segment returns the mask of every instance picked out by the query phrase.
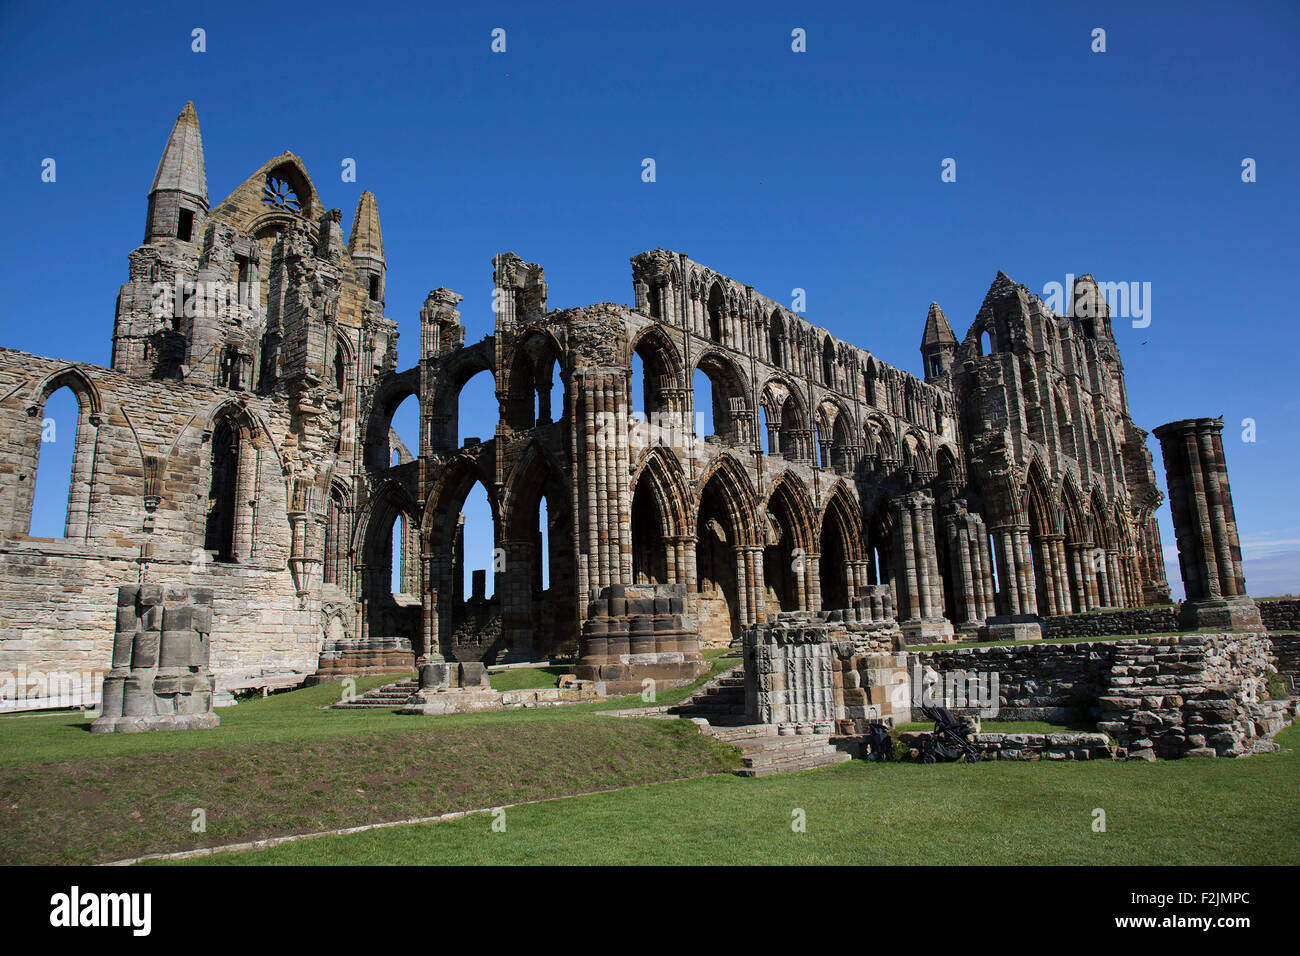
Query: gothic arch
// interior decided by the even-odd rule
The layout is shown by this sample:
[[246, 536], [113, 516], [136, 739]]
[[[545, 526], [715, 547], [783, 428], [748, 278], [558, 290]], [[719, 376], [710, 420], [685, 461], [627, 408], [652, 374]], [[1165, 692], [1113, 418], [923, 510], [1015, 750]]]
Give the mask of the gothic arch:
[[45, 377], [31, 392], [27, 407], [27, 428], [25, 445], [35, 450], [30, 481], [16, 482], [13, 493], [17, 495], [16, 516], [26, 515], [26, 522], [17, 525], [29, 534], [39, 471], [39, 462], [44, 436], [45, 409], [50, 398], [66, 386], [78, 404], [74, 435], [71, 468], [68, 474], [67, 497], [64, 513], [64, 540], [85, 541], [89, 533], [98, 449], [98, 429], [103, 417], [101, 397], [98, 388], [82, 369], [69, 365]]
[[[572, 591], [576, 573], [576, 553], [573, 543], [572, 504], [561, 464], [536, 440], [530, 442], [508, 479], [502, 503], [501, 545], [505, 550], [505, 561], [501, 572], [506, 592], [514, 597], [501, 605], [503, 636], [509, 649], [528, 660], [540, 653], [548, 656], [571, 645], [578, 630], [577, 607]], [[541, 509], [545, 501], [545, 521]]]
[[670, 411], [668, 397], [663, 394], [666, 389], [684, 389], [686, 385], [680, 353], [664, 328], [658, 325], [652, 325], [641, 331], [632, 342], [629, 350], [628, 363], [630, 368], [633, 354], [641, 357], [643, 372], [643, 395], [632, 395], [633, 406], [648, 416]]
[[458, 429], [460, 396], [468, 381], [485, 371], [493, 378], [494, 390], [499, 391], [496, 380], [494, 340], [490, 337], [472, 346], [455, 350], [442, 361], [438, 369], [432, 396], [421, 396], [422, 403], [427, 400], [430, 406], [427, 413], [429, 422], [429, 443], [433, 451], [453, 451], [459, 447]]
[[1057, 560], [1055, 545], [1057, 526], [1055, 511], [1052, 507], [1048, 483], [1040, 460], [1033, 458], [1027, 472], [1022, 512], [1028, 517], [1030, 554], [1037, 610], [1040, 615], [1059, 614], [1055, 571]]
[[776, 368], [783, 369], [789, 364], [786, 357], [788, 338], [785, 319], [781, 311], [778, 307], [772, 311], [769, 318], [768, 337], [768, 350], [769, 364]]
[[269, 504], [261, 495], [264, 452], [274, 448], [263, 422], [246, 406], [232, 399], [218, 404], [211, 414], [203, 433], [207, 446], [206, 484], [209, 490], [204, 519], [203, 550], [212, 552], [218, 562], [245, 562], [256, 554], [259, 537], [257, 529], [269, 523], [256, 510]]
[[695, 368], [705, 373], [712, 386], [714, 432], [727, 444], [744, 445], [752, 441], [753, 408], [747, 379], [732, 359], [717, 349], [708, 349], [697, 359]]
[[693, 497], [693, 512], [698, 515], [711, 485], [716, 487], [725, 506], [728, 517], [733, 521], [737, 546], [751, 546], [759, 543], [756, 528], [756, 505], [755, 496], [744, 468], [732, 455], [724, 453], [715, 458], [697, 480], [695, 493]]
[[679, 544], [695, 532], [686, 509], [689, 498], [681, 466], [671, 451], [660, 446], [643, 453], [634, 472], [632, 483], [631, 528], [634, 580], [638, 583], [683, 583], [685, 572], [684, 553], [680, 553]]
[[392, 419], [397, 409], [407, 398], [414, 396], [420, 401], [420, 369], [416, 367], [400, 373], [385, 377], [376, 388], [372, 401], [370, 417], [367, 430], [365, 454], [367, 468], [373, 471], [381, 471], [390, 467], [392, 451], [390, 441]]
[[102, 401], [98, 387], [82, 369], [74, 365], [69, 365], [48, 375], [33, 388], [28, 404], [29, 414], [36, 414], [32, 409], [40, 410], [53, 393], [64, 386], [70, 388], [75, 395], [85, 414], [99, 416], [103, 414]]
[[821, 602], [823, 609], [833, 610], [850, 607], [855, 596], [854, 592], [857, 581], [857, 570], [865, 559], [862, 523], [859, 507], [848, 491], [846, 483], [842, 480], [836, 482], [822, 515], [819, 543], [819, 565]]
[[517, 430], [525, 430], [562, 418], [566, 409], [555, 410], [550, 408], [552, 377], [558, 370], [568, 395], [569, 378], [563, 363], [563, 351], [551, 330], [533, 327], [521, 331], [515, 340], [506, 389], [506, 407], [507, 419], [511, 427]]

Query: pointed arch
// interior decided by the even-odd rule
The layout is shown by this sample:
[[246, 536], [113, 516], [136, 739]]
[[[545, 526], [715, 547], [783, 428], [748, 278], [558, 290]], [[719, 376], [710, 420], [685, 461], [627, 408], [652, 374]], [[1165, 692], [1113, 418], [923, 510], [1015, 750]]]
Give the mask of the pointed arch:
[[267, 516], [257, 511], [261, 502], [263, 465], [268, 447], [274, 454], [274, 448], [264, 424], [246, 405], [232, 399], [219, 403], [212, 412], [203, 433], [209, 447], [207, 478], [208, 492], [204, 525], [204, 550], [212, 553], [216, 561], [235, 563], [248, 561], [257, 550], [258, 528], [268, 525]]
[[685, 389], [686, 384], [680, 352], [664, 328], [658, 325], [652, 325], [643, 330], [631, 343], [628, 360], [631, 367], [633, 356], [640, 357], [643, 377], [643, 394], [632, 396], [634, 408], [648, 416], [681, 411], [672, 406], [667, 393], [671, 390]]
[[701, 354], [694, 367], [706, 375], [711, 385], [714, 433], [726, 444], [741, 446], [749, 444], [752, 440], [753, 409], [751, 405], [751, 395], [747, 378], [732, 359], [717, 349], [711, 349]]
[[850, 608], [855, 597], [856, 574], [865, 559], [861, 513], [845, 482], [841, 479], [835, 485], [824, 509], [821, 524], [819, 551], [820, 589], [822, 608], [832, 610]]
[[[97, 384], [80, 368], [69, 364], [46, 376], [31, 390], [26, 409], [28, 415], [26, 443], [31, 450], [31, 480], [15, 482], [17, 526], [30, 535], [38, 480], [43, 488], [49, 479], [41, 479], [40, 460], [43, 445], [48, 441], [63, 440], [57, 437], [59, 424], [53, 421], [49, 427], [56, 431], [47, 435], [46, 409], [51, 397], [66, 387], [77, 404], [76, 420], [73, 424], [71, 461], [66, 477], [66, 493], [60, 487], [60, 497], [64, 499], [63, 537], [68, 540], [85, 541], [89, 534], [98, 452], [98, 429], [103, 419], [102, 402]], [[67, 422], [62, 427], [66, 435]]]
[[568, 375], [563, 363], [563, 351], [551, 330], [533, 327], [521, 331], [516, 337], [506, 385], [506, 411], [508, 424], [515, 430], [526, 430], [560, 419], [565, 411], [563, 399], [559, 409], [551, 409], [551, 393], [554, 375], [559, 372], [564, 387], [564, 395], [568, 395]]
[[756, 619], [750, 576], [750, 552], [756, 542], [754, 496], [744, 469], [731, 455], [724, 454], [717, 457], [700, 477], [695, 504], [695, 606], [705, 640], [737, 639], [742, 628]]
[[785, 369], [788, 364], [786, 323], [782, 311], [778, 308], [773, 310], [769, 318], [768, 333], [768, 358], [771, 365], [779, 369]]
[[1041, 461], [1036, 457], [1031, 460], [1027, 473], [1023, 498], [1022, 513], [1026, 515], [1029, 523], [1029, 542], [1037, 611], [1042, 615], [1053, 615], [1059, 613], [1060, 596], [1057, 584], [1055, 538], [1057, 531], [1056, 516], [1051, 504], [1048, 482]]
[[577, 609], [574, 596], [576, 554], [573, 544], [573, 507], [561, 464], [538, 440], [531, 440], [506, 482], [501, 508], [502, 546], [505, 550], [505, 562], [500, 572], [506, 593], [513, 597], [501, 604], [503, 634], [509, 655], [525, 661], [571, 650], [578, 630]]
[[632, 486], [631, 534], [634, 581], [639, 584], [664, 583], [684, 583], [685, 561], [678, 544], [694, 532], [686, 509], [689, 499], [682, 467], [672, 452], [661, 445], [650, 449], [642, 455], [634, 471]]

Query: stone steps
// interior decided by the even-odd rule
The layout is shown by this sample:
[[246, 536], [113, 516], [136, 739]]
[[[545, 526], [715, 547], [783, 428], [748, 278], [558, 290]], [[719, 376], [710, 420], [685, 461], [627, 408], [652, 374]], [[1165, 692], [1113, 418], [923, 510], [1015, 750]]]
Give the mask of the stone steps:
[[836, 748], [827, 735], [804, 735], [774, 736], [764, 735], [757, 738], [733, 742], [741, 748], [743, 767], [733, 773], [746, 777], [761, 777], [783, 773], [790, 773], [830, 766], [849, 761], [852, 755]]
[[418, 679], [409, 678], [398, 682], [375, 688], [351, 700], [333, 704], [330, 709], [381, 709], [396, 710], [401, 708], [419, 687]]
[[745, 707], [744, 677], [742, 668], [738, 666], [725, 672], [698, 690], [688, 699], [670, 707], [668, 713], [678, 717], [706, 719], [712, 725], [736, 725], [744, 723]]

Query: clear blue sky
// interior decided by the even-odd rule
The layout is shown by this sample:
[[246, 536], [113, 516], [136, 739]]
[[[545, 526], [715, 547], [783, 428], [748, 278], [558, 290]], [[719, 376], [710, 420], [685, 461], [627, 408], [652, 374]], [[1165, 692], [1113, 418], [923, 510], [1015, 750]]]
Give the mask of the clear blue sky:
[[[804, 287], [810, 320], [915, 373], [927, 303], [936, 299], [963, 336], [998, 268], [1037, 291], [1071, 273], [1152, 284], [1150, 327], [1115, 321], [1135, 419], [1145, 428], [1182, 417], [1221, 414], [1251, 592], [1300, 590], [1300, 506], [1297, 502], [1296, 266], [1300, 11], [1296, 4], [1101, 3], [747, 4], [566, 5], [493, 3], [447, 14], [423, 4], [208, 5], [0, 6], [0, 207], [6, 211], [0, 345], [106, 365], [115, 294], [143, 230], [146, 194], [169, 128], [186, 99], [195, 101], [202, 126], [210, 197], [214, 205], [268, 158], [288, 148], [303, 157], [324, 200], [350, 216], [362, 188], [378, 194], [388, 262], [387, 313], [401, 322], [403, 367], [417, 360], [419, 307], [431, 287], [456, 288], [471, 342], [490, 332], [491, 255], [508, 249], [546, 267], [552, 307], [632, 299], [628, 256], [657, 245], [681, 251], [779, 300]], [[42, 158], [57, 159], [57, 183], [41, 183]], [[340, 182], [343, 158], [357, 160], [358, 182]], [[1242, 158], [1257, 160], [1258, 182], [1241, 182]], [[191, 53], [192, 28], [206, 29], [207, 53]], [[940, 182], [940, 163], [957, 159], [957, 182]], [[644, 157], [656, 159], [657, 183], [640, 181]], [[493, 28], [506, 29], [506, 53], [490, 52]], [[1241, 420], [1257, 421], [1258, 441], [1241, 442]], [[807, 53], [791, 52], [792, 29], [806, 30]], [[1090, 52], [1095, 27], [1106, 29], [1106, 53]], [[489, 422], [469, 420], [461, 434], [491, 434]], [[1175, 543], [1164, 507], [1164, 542]]]

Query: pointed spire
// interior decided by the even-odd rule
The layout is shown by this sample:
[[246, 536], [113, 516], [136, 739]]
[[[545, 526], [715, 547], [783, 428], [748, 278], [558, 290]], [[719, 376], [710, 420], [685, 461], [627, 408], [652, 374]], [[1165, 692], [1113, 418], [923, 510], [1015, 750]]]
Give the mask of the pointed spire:
[[923, 333], [922, 348], [939, 345], [957, 345], [957, 340], [945, 315], [937, 302], [931, 302]]
[[208, 203], [204, 157], [199, 122], [193, 103], [187, 102], [177, 119], [160, 160], [150, 192], [167, 191], [177, 191], [202, 200], [205, 210]]
[[362, 191], [356, 211], [348, 244], [348, 252], [355, 257], [364, 256], [384, 258], [383, 243], [376, 197], [369, 191]]

